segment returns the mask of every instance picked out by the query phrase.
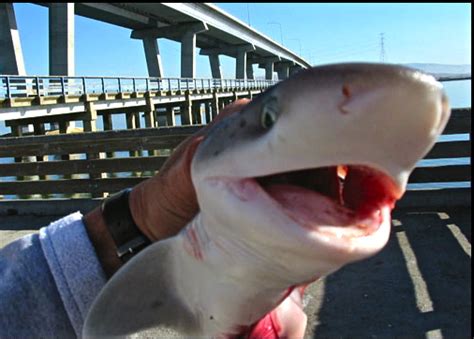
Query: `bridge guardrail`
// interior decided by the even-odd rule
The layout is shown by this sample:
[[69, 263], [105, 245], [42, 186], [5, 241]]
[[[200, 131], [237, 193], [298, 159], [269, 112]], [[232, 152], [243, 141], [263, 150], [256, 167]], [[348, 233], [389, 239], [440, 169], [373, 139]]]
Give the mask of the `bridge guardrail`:
[[250, 79], [221, 79], [199, 78], [159, 78], [137, 77], [89, 77], [43, 76], [26, 76], [0, 75], [0, 98], [38, 97], [95, 94], [118, 93], [126, 93], [156, 91], [212, 90], [218, 89], [223, 90], [231, 88], [239, 88], [243, 90], [250, 88], [259, 87], [264, 88], [276, 84], [277, 80]]
[[[154, 174], [161, 166], [174, 147], [187, 137], [199, 130], [201, 126], [154, 128], [54, 135], [0, 138], [0, 158], [11, 157], [49, 157], [51, 161], [0, 163], [0, 194], [6, 195], [57, 194], [65, 194], [84, 193], [95, 196], [107, 192], [111, 193], [136, 184]], [[422, 206], [470, 206], [470, 187], [427, 190], [410, 189], [397, 206], [401, 208], [416, 208]], [[449, 164], [417, 167], [410, 178], [409, 184], [445, 184], [451, 182], [471, 182], [471, 164]], [[471, 153], [470, 140], [439, 141], [425, 158], [431, 160], [470, 157]], [[452, 116], [443, 135], [470, 133], [471, 117], [471, 108], [453, 110]], [[129, 157], [127, 152], [137, 150], [159, 150], [161, 155], [154, 155], [148, 151], [148, 156], [138, 157]], [[90, 157], [85, 154], [97, 154], [107, 152], [123, 152], [124, 156], [115, 158]], [[66, 154], [83, 154], [72, 160], [57, 160]], [[23, 180], [15, 180], [21, 176]], [[109, 176], [103, 177], [104, 172]]]

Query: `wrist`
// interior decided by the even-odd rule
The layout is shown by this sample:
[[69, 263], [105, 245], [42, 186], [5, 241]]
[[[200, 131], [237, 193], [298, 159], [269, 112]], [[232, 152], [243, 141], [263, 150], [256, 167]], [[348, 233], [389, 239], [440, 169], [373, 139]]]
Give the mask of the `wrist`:
[[92, 211], [85, 215], [83, 219], [89, 238], [96, 252], [96, 254], [107, 278], [109, 278], [124, 264], [118, 257], [116, 253], [116, 247], [113, 239], [108, 229], [99, 206]]
[[141, 250], [150, 244], [150, 240], [135, 223], [130, 210], [129, 196], [131, 190], [127, 189], [110, 196], [102, 201], [101, 206], [95, 209], [84, 217], [84, 221], [90, 239], [94, 247], [99, 260], [108, 279], [128, 260]]

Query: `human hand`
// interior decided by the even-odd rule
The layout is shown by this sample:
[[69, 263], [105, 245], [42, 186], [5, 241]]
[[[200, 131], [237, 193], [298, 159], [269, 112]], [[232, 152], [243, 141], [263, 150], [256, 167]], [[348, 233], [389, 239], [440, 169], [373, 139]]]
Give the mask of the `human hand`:
[[206, 136], [207, 131], [217, 122], [229, 115], [236, 113], [245, 107], [250, 99], [240, 99], [225, 107], [215, 118], [212, 122], [195, 134], [189, 137], [178, 146], [162, 167], [158, 174], [134, 187], [130, 194], [129, 203], [133, 219], [142, 232], [152, 241], [157, 241], [175, 235], [190, 222], [199, 211], [196, 193], [191, 180], [191, 162], [198, 145]]

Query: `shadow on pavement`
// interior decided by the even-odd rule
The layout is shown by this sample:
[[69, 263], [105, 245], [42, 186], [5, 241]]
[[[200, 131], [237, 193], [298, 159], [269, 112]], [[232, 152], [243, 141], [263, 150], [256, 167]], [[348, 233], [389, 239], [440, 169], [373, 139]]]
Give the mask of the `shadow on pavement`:
[[314, 338], [365, 338], [398, 337], [425, 338], [429, 335], [447, 338], [471, 338], [471, 271], [470, 244], [471, 224], [470, 210], [437, 213], [409, 213], [397, 212], [393, 217], [397, 226], [392, 227], [391, 237], [385, 249], [375, 256], [367, 260], [349, 265], [325, 279], [322, 304], [317, 315], [313, 332]]

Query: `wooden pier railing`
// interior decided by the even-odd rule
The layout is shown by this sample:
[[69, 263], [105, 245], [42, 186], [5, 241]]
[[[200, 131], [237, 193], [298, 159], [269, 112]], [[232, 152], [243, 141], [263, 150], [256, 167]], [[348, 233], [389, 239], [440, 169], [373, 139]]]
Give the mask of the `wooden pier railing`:
[[[0, 158], [4, 158], [0, 166], [0, 195], [4, 197], [0, 202], [0, 206], [27, 196], [36, 195], [53, 198], [64, 198], [74, 194], [82, 193], [81, 198], [90, 199], [100, 197], [105, 193], [112, 193], [136, 184], [157, 172], [170, 153], [182, 140], [199, 130], [202, 126], [190, 126], [151, 128], [128, 130], [116, 130], [84, 133], [0, 138]], [[448, 135], [469, 133], [469, 140], [439, 141], [425, 159], [444, 159], [444, 164], [432, 166], [421, 166], [415, 169], [410, 179], [410, 184], [424, 184], [434, 186], [453, 182], [464, 183], [464, 187], [433, 189], [424, 189], [411, 188], [399, 203], [399, 208], [417, 208], [429, 206], [470, 206], [471, 164], [445, 164], [449, 159], [470, 157], [471, 153], [470, 136], [471, 108], [455, 109], [444, 133]], [[45, 161], [16, 162], [12, 160], [30, 156]], [[134, 151], [142, 153], [140, 157], [129, 157]], [[112, 158], [106, 157], [113, 152], [116, 157]]]

